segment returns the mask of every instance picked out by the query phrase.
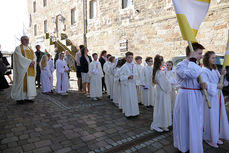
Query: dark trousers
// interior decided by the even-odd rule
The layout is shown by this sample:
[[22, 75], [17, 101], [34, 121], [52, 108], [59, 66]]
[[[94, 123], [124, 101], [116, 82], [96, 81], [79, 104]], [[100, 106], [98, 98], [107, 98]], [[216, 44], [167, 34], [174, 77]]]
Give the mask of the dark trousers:
[[106, 91], [106, 90], [105, 77], [103, 77], [102, 80], [102, 90], [105, 91]]
[[41, 66], [37, 65], [36, 70], [36, 84], [39, 88], [41, 85], [40, 80], [40, 76], [41, 72], [40, 67]]

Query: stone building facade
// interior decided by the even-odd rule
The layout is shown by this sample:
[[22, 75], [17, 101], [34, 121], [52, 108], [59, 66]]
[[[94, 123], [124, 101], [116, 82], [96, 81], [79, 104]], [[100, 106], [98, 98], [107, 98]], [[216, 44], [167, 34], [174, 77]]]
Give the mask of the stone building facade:
[[[30, 32], [31, 45], [40, 44], [49, 51], [52, 52], [54, 49], [45, 38], [45, 33], [49, 33], [50, 35], [54, 35], [56, 39], [60, 39], [60, 33], [65, 33], [72, 42], [73, 44], [77, 46], [84, 43], [84, 30], [86, 31], [85, 36], [90, 53], [99, 52], [102, 50], [106, 50], [113, 55], [120, 56], [124, 54], [127, 50], [135, 53], [135, 55], [140, 55], [144, 57], [149, 56], [155, 56], [155, 54], [160, 54], [164, 56], [166, 60], [178, 55], [184, 55], [184, 50], [187, 44], [182, 38], [180, 32], [172, 3], [172, 0], [28, 0], [28, 10], [30, 14]], [[198, 41], [204, 45], [207, 50], [212, 50], [223, 54], [225, 51], [228, 34], [229, 24], [229, 0], [212, 0], [210, 10], [203, 23], [202, 23], [197, 36]], [[84, 22], [87, 25], [85, 30]]]

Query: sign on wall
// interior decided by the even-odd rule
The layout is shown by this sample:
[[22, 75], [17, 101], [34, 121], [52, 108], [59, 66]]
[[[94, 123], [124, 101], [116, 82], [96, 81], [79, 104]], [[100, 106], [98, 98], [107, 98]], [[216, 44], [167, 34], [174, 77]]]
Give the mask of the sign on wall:
[[128, 51], [128, 40], [124, 40], [120, 41], [120, 52], [124, 52]]

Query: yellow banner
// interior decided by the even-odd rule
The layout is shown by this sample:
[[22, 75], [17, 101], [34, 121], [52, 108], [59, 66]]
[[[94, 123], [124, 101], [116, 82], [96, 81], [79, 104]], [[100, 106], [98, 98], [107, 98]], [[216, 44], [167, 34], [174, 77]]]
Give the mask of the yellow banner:
[[188, 21], [185, 15], [183, 14], [177, 14], [177, 16], [176, 14], [179, 25], [182, 35], [183, 39], [186, 40], [193, 42], [197, 42], [196, 38], [195, 37], [196, 33], [197, 35], [197, 30], [191, 28], [191, 26], [190, 26]]

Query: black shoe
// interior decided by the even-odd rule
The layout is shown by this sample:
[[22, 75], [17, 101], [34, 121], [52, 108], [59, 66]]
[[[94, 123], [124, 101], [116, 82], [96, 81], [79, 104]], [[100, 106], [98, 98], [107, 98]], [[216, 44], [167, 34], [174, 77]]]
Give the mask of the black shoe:
[[148, 108], [152, 108], [152, 106], [145, 106]]
[[28, 102], [33, 103], [35, 101], [33, 100], [25, 100], [25, 102]]
[[137, 118], [138, 116], [137, 114], [136, 116], [132, 116], [133, 118]]
[[16, 103], [19, 104], [23, 104], [24, 102], [24, 100], [17, 100]]

